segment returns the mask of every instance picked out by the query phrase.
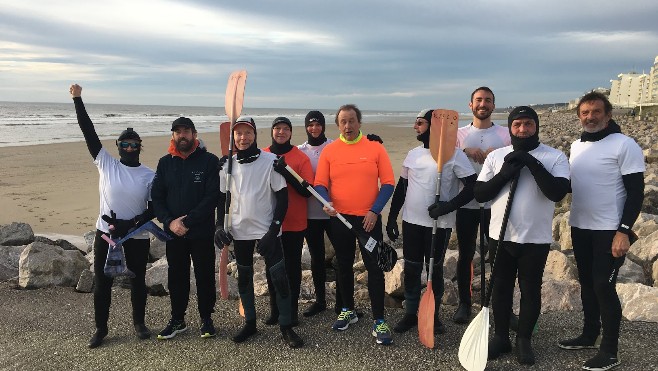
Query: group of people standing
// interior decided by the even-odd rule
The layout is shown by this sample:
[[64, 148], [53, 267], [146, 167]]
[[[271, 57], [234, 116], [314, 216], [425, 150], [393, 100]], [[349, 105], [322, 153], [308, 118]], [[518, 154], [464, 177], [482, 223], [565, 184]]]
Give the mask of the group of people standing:
[[[305, 239], [309, 248], [316, 301], [302, 314], [309, 318], [327, 309], [324, 234], [328, 236], [336, 252], [337, 269], [334, 331], [343, 331], [360, 319], [354, 304], [353, 266], [357, 245], [368, 273], [368, 288], [372, 311], [372, 333], [378, 344], [392, 344], [392, 332], [384, 316], [384, 274], [373, 253], [360, 244], [337, 214], [381, 243], [383, 236], [382, 210], [392, 197], [385, 231], [392, 241], [401, 236], [397, 220], [401, 212], [404, 261], [405, 314], [392, 329], [403, 333], [417, 326], [422, 273], [435, 255], [432, 284], [435, 297], [435, 333], [446, 330], [438, 316], [443, 292], [443, 262], [450, 234], [456, 230], [459, 249], [457, 268], [459, 305], [452, 318], [459, 325], [471, 319], [473, 262], [478, 229], [487, 237], [488, 259], [493, 268], [493, 305], [495, 331], [489, 343], [489, 360], [511, 351], [510, 325], [514, 284], [518, 280], [522, 296], [515, 345], [518, 363], [535, 364], [535, 357], [530, 340], [540, 312], [542, 275], [552, 240], [551, 228], [555, 204], [569, 192], [573, 193], [570, 222], [584, 310], [584, 328], [578, 337], [558, 342], [560, 348], [573, 350], [599, 346], [599, 352], [582, 366], [588, 370], [606, 370], [619, 364], [618, 345], [621, 309], [615, 287], [617, 272], [630, 245], [629, 234], [642, 206], [645, 168], [641, 148], [612, 121], [612, 107], [604, 95], [593, 92], [582, 97], [576, 111], [584, 132], [572, 145], [570, 156], [539, 142], [539, 115], [529, 106], [516, 107], [508, 116], [508, 129], [491, 122], [496, 98], [489, 87], [478, 87], [471, 95], [472, 123], [458, 129], [456, 151], [443, 167], [439, 200], [435, 200], [438, 167], [429, 149], [432, 109], [421, 110], [413, 124], [420, 145], [407, 153], [396, 186], [393, 167], [381, 139], [361, 133], [361, 110], [352, 104], [341, 106], [335, 116], [339, 139], [327, 139], [324, 114], [311, 110], [305, 118], [306, 142], [298, 146], [291, 145], [293, 125], [287, 117], [277, 117], [271, 124], [271, 145], [261, 150], [256, 143], [256, 122], [250, 117], [240, 117], [233, 126], [234, 157], [220, 159], [206, 150], [189, 118], [180, 117], [173, 122], [169, 153], [160, 159], [155, 173], [140, 163], [141, 138], [129, 128], [116, 141], [121, 160], [114, 159], [101, 145], [82, 103], [80, 86], [70, 86], [80, 126], [100, 175], [101, 212], [97, 223], [97, 237], [104, 232], [120, 238], [133, 227], [156, 216], [173, 238], [166, 246], [172, 318], [157, 338], [167, 340], [188, 329], [184, 318], [189, 299], [190, 261], [194, 264], [202, 338], [217, 334], [211, 317], [216, 299], [214, 268], [216, 247], [233, 244], [238, 272], [238, 289], [245, 316], [244, 325], [232, 339], [241, 343], [257, 332], [253, 279], [253, 250], [264, 256], [271, 311], [264, 324], [279, 325], [284, 341], [293, 349], [305, 343], [292, 329], [299, 324], [298, 308], [301, 280], [301, 251]], [[143, 321], [146, 296], [144, 280], [149, 244], [147, 235], [125, 242], [127, 265], [137, 275], [132, 281], [133, 320], [137, 336], [143, 340], [152, 336]], [[96, 331], [88, 347], [99, 347], [106, 335], [112, 279], [104, 276], [102, 268], [109, 248], [106, 242], [96, 237], [94, 302]], [[310, 186], [331, 205], [324, 206], [311, 197]], [[230, 202], [228, 228], [224, 229], [226, 202]], [[301, 183], [288, 169], [301, 176]], [[439, 228], [432, 234], [434, 222]]]

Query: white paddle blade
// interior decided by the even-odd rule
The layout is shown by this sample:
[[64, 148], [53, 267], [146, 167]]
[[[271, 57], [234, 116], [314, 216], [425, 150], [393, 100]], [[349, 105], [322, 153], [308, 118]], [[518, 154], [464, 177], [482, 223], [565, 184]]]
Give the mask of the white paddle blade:
[[484, 307], [476, 317], [471, 322], [467, 328], [461, 340], [458, 353], [458, 357], [461, 365], [468, 371], [482, 371], [486, 368], [488, 353], [489, 323], [489, 307]]

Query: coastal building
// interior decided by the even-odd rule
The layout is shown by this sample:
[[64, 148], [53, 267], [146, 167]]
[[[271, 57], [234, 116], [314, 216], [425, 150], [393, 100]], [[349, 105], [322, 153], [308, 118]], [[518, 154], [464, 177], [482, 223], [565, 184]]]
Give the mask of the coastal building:
[[658, 103], [658, 56], [654, 59], [654, 63], [650, 70], [649, 87], [649, 99], [651, 102]]
[[642, 103], [648, 102], [650, 100], [649, 89], [649, 75], [632, 72], [630, 73], [623, 73], [618, 75], [616, 80], [611, 80], [611, 86], [609, 99], [613, 106], [625, 108], [632, 108]]

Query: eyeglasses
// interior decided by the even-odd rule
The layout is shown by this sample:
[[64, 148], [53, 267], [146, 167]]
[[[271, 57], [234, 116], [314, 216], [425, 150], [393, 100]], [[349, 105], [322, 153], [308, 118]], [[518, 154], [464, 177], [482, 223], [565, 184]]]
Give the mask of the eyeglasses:
[[141, 144], [142, 143], [134, 142], [128, 142], [123, 141], [119, 142], [119, 147], [123, 149], [128, 149], [126, 148], [131, 147], [132, 149], [136, 149], [140, 148]]

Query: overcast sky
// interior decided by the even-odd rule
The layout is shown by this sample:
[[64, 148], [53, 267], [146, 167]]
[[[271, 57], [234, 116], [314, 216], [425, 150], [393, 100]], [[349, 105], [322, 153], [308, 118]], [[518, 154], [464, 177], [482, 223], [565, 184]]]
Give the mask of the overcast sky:
[[82, 85], [85, 103], [103, 103], [223, 106], [227, 78], [232, 70], [247, 69], [245, 107], [333, 109], [344, 103], [355, 103], [364, 109], [417, 110], [431, 106], [463, 110], [467, 106], [472, 89], [485, 84], [495, 90], [497, 107], [568, 101], [595, 87], [610, 87], [610, 79], [631, 70], [648, 72], [658, 52], [658, 0], [601, 1], [559, 0], [469, 0], [449, 1], [427, 0], [318, 0], [239, 1], [189, 0], [179, 2], [159, 0], [106, 0], [100, 1], [0, 0], [0, 101], [69, 102], [68, 87], [73, 81]]

